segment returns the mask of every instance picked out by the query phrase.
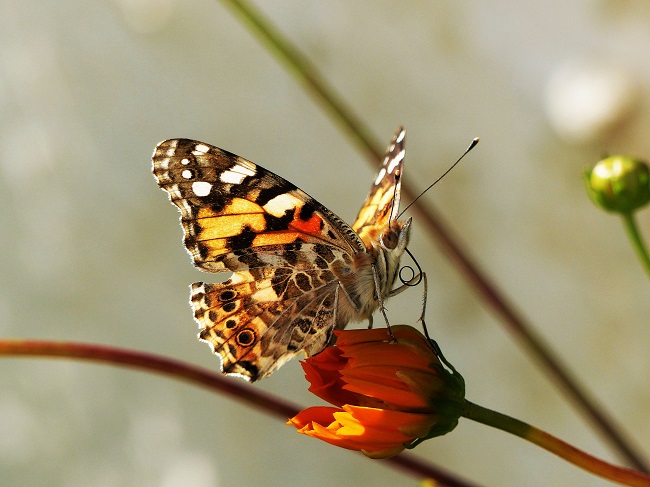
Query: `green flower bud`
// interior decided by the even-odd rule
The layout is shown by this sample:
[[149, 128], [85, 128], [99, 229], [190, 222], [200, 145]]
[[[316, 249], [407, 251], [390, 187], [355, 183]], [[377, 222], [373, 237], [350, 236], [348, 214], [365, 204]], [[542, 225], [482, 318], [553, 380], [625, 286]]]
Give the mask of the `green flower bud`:
[[584, 177], [587, 191], [594, 203], [608, 211], [628, 214], [650, 202], [650, 171], [646, 163], [626, 156], [617, 155], [601, 160], [590, 170], [585, 171]]

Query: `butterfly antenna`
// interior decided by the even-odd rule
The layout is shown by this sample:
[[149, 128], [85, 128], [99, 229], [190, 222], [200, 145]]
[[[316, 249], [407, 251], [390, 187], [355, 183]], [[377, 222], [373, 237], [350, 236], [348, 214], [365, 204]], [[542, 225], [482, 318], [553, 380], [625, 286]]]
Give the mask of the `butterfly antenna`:
[[403, 214], [422, 196], [430, 189], [441, 180], [462, 160], [478, 143], [480, 139], [477, 137], [472, 140], [472, 141], [468, 147], [455, 163], [451, 166], [439, 177], [429, 186], [423, 191], [400, 212], [397, 218], [398, 218]]

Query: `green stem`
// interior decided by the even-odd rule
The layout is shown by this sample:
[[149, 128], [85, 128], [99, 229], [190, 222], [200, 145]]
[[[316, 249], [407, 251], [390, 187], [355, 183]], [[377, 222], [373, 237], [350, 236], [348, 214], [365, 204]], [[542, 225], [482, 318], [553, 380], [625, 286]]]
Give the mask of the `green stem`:
[[506, 415], [466, 401], [466, 408], [461, 416], [475, 421], [510, 433], [534, 444], [593, 474], [620, 484], [637, 487], [650, 487], [650, 475], [626, 468], [614, 465], [597, 458], [543, 431], [526, 423]]
[[[424, 206], [421, 198], [413, 207], [420, 225], [432, 236], [461, 274], [489, 308], [498, 316], [510, 333], [518, 339], [570, 400], [579, 407], [581, 413], [590, 420], [592, 425], [613, 448], [634, 467], [645, 471], [649, 470], [640, 454], [636, 451], [613, 420], [587, 392], [553, 351], [535, 332], [533, 328], [463, 247], [441, 216], [429, 205]], [[307, 58], [261, 15], [243, 0], [220, 0], [247, 24], [264, 45], [276, 55], [309, 92], [334, 118], [363, 150], [375, 165], [384, 155], [380, 146], [368, 128], [325, 81]], [[412, 199], [416, 193], [406, 180], [402, 182], [402, 192], [406, 199]]]
[[650, 276], [650, 257], [647, 248], [639, 231], [633, 212], [629, 212], [622, 215], [623, 220], [626, 231], [632, 243], [634, 249], [642, 263], [648, 275]]

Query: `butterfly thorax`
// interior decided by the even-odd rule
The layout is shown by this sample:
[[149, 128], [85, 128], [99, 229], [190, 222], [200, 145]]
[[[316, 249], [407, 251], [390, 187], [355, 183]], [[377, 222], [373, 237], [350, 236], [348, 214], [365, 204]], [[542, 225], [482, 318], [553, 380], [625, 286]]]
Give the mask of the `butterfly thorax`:
[[[337, 323], [346, 323], [350, 321], [361, 321], [369, 318], [379, 306], [377, 292], [383, 299], [388, 296], [398, 275], [400, 260], [409, 242], [411, 218], [405, 221], [392, 222], [388, 229], [382, 231], [378, 228], [368, 231], [361, 237], [366, 248], [366, 252], [356, 254], [351, 266], [341, 266], [332, 270], [340, 281], [342, 294], [339, 298]], [[381, 287], [376, 290], [377, 282]], [[378, 275], [376, 280], [373, 271]]]

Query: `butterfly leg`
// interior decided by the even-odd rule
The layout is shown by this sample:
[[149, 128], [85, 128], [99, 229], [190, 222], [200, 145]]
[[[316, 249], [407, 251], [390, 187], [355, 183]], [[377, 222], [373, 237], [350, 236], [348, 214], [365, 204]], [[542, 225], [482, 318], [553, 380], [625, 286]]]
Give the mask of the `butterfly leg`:
[[375, 293], [377, 300], [379, 304], [379, 308], [383, 316], [389, 333], [391, 337], [391, 341], [397, 342], [395, 337], [392, 332], [391, 328], [381, 294], [379, 290], [381, 289], [379, 281], [379, 277], [374, 263], [372, 267], [374, 283], [375, 283]]
[[372, 329], [373, 327], [373, 316], [371, 315], [368, 319], [368, 329]]
[[413, 277], [413, 278], [399, 287], [392, 290], [388, 293], [387, 297], [391, 297], [401, 293], [421, 280], [423, 281], [422, 311], [418, 321], [422, 323], [424, 333], [427, 338], [430, 339], [425, 321], [425, 317], [426, 307], [428, 292], [428, 286], [427, 277], [425, 272], [421, 272]]
[[427, 300], [428, 292], [428, 286], [426, 273], [422, 272], [423, 286], [422, 310], [419, 320], [417, 320], [421, 322], [423, 329], [425, 335], [428, 340], [432, 341], [429, 335], [427, 327], [425, 321], [425, 316]]

